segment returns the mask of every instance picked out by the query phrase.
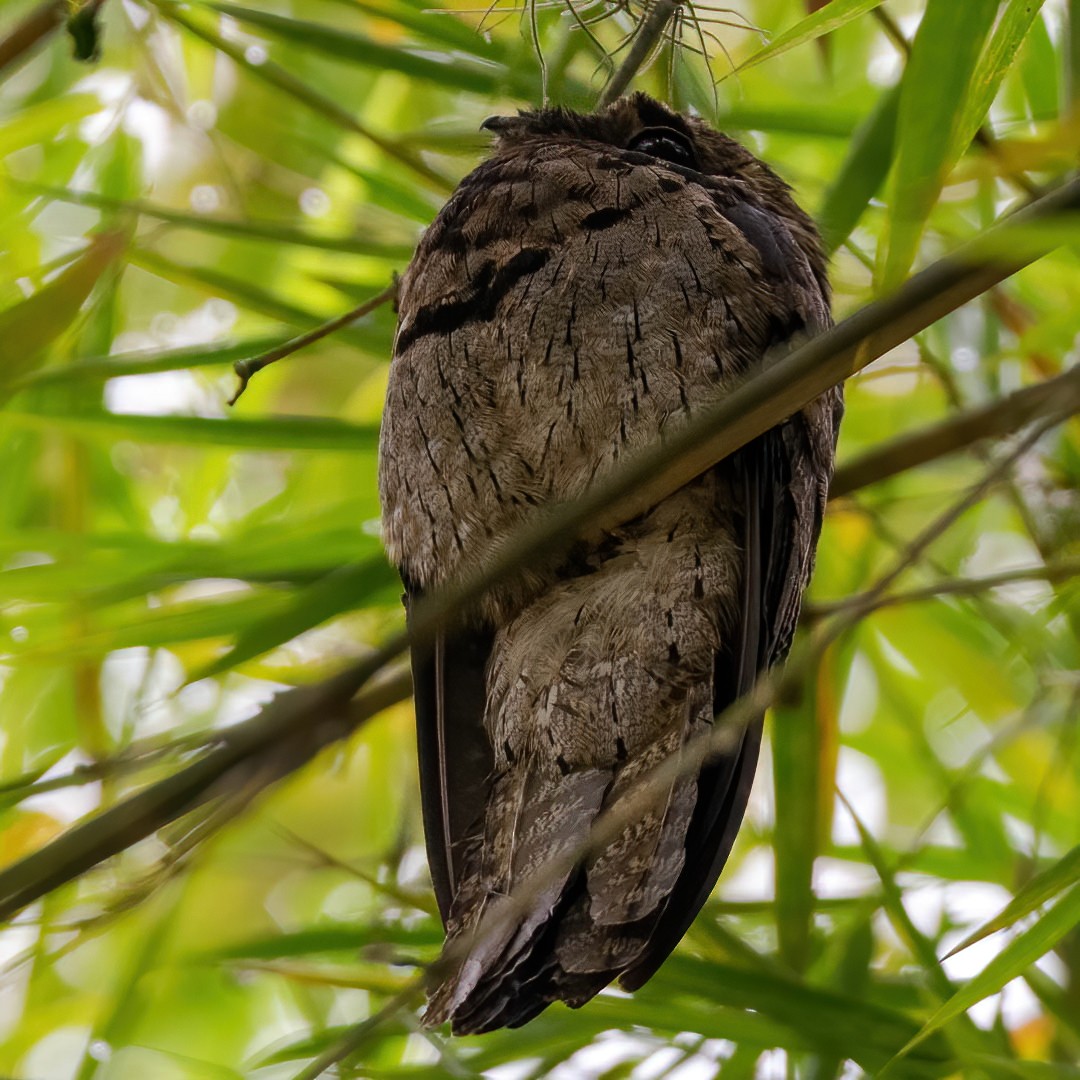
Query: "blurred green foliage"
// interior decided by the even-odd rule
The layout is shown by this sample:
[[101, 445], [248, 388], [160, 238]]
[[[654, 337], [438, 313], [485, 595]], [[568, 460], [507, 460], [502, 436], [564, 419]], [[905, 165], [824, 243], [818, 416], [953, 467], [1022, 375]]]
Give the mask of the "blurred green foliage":
[[[259, 374], [233, 410], [231, 361], [257, 355], [383, 291], [454, 184], [483, 154], [482, 119], [548, 99], [584, 108], [594, 102], [640, 11], [636, 3], [434, 12], [420, 0], [279, 0], [266, 4], [108, 0], [94, 23], [97, 63], [80, 63], [59, 23], [0, 72], [0, 861], [10, 864], [80, 819], [161, 778], [283, 686], [314, 682], [369, 652], [402, 624], [398, 582], [380, 557], [374, 448], [395, 318], [388, 305]], [[986, 440], [833, 501], [806, 616], [813, 623], [902, 566], [894, 603], [873, 606], [804, 673], [802, 694], [776, 711], [749, 818], [716, 894], [676, 955], [638, 995], [607, 994], [579, 1012], [554, 1007], [523, 1030], [456, 1042], [418, 1029], [415, 1011], [403, 1008], [369, 1030], [340, 1076], [529, 1076], [822, 1077], [869, 1075], [893, 1076], [1075, 1077], [1080, 1054], [1080, 762], [1076, 726], [1080, 702], [1080, 428], [1074, 418], [1047, 430], [990, 491], [923, 547], [912, 543], [988, 472], [1000, 451]], [[33, 906], [0, 933], [0, 1074], [31, 1080], [293, 1076], [402, 989], [442, 941], [423, 862], [409, 706], [398, 704], [249, 805], [226, 795]], [[1080, 5], [1054, 2], [732, 0], [732, 7], [685, 9], [638, 86], [705, 115], [774, 164], [824, 226], [840, 317], [986, 228], [1019, 200], [1077, 163]], [[1068, 370], [1080, 335], [1080, 264], [1070, 248], [1051, 254], [851, 379], [840, 463]], [[2, 0], [0, 38], [42, 6]], [[1001, 912], [987, 934], [946, 960], [944, 955]]]

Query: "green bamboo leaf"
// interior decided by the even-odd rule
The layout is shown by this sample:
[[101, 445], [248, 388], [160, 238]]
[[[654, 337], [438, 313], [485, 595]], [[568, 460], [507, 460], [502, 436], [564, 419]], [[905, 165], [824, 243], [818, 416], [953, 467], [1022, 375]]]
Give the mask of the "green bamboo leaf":
[[855, 133], [848, 153], [835, 179], [828, 190], [818, 216], [818, 222], [827, 252], [835, 251], [850, 235], [870, 201], [883, 184], [893, 160], [893, 156], [900, 92], [899, 85], [883, 93], [871, 114]]
[[958, 142], [961, 116], [983, 45], [997, 14], [998, 0], [971, 0], [961, 5], [952, 0], [930, 0], [916, 34], [902, 83], [897, 124], [897, 147], [890, 205], [887, 242], [882, 263], [882, 284], [886, 289], [897, 286], [912, 265], [925, 225], [946, 177], [961, 149]]
[[879, 6], [884, 0], [834, 0], [814, 12], [783, 33], [734, 69], [733, 74], [774, 58], [782, 53], [828, 34]]
[[1057, 116], [1061, 99], [1058, 74], [1061, 66], [1044, 18], [1040, 17], [1032, 26], [1021, 52], [1019, 71], [1031, 113], [1036, 120], [1045, 120]]
[[126, 249], [127, 235], [120, 231], [108, 231], [95, 236], [86, 249], [53, 280], [19, 303], [0, 313], [0, 385], [11, 382], [33, 370], [37, 365], [44, 350], [72, 324], [94, 287], [108, 268], [118, 260]]
[[411, 52], [403, 48], [383, 45], [364, 35], [323, 24], [288, 17], [218, 0], [204, 0], [203, 6], [269, 32], [294, 44], [346, 60], [351, 63], [380, 70], [398, 71], [413, 79], [429, 81], [445, 87], [482, 95], [494, 95], [507, 72], [489, 63], [484, 65], [447, 56], [441, 60]]
[[[326, 320], [327, 316], [300, 306], [251, 281], [232, 276], [210, 267], [184, 265], [150, 250], [135, 248], [129, 254], [129, 262], [176, 284], [194, 287], [213, 295], [229, 299], [241, 306], [281, 321], [303, 327], [319, 325]], [[346, 327], [337, 333], [340, 338], [358, 344], [364, 340], [355, 327]]]
[[14, 116], [6, 117], [0, 129], [0, 158], [18, 149], [45, 142], [55, 137], [58, 131], [69, 124], [75, 123], [101, 110], [102, 102], [96, 95], [87, 93], [70, 93], [59, 97], [49, 98], [22, 110]]
[[[0, 601], [7, 603], [84, 602], [94, 607], [140, 596], [180, 583], [207, 578], [223, 578], [260, 584], [309, 585], [326, 576], [333, 568], [382, 551], [376, 538], [358, 530], [357, 524], [376, 509], [360, 501], [347, 505], [349, 522], [339, 525], [331, 520], [306, 519], [302, 528], [278, 520], [271, 529], [257, 525], [220, 542], [174, 540], [166, 542], [138, 534], [89, 535], [75, 542], [61, 534], [25, 531], [0, 540], [0, 564], [30, 549], [47, 558], [46, 562], [6, 569], [0, 576]], [[390, 602], [396, 607], [396, 586]]]
[[626, 1030], [636, 1025], [641, 1025], [673, 1036], [686, 1029], [688, 1019], [693, 1018], [693, 1031], [711, 1038], [724, 1038], [741, 1043], [749, 1043], [763, 1049], [772, 1046], [781, 1046], [790, 1049], [816, 1049], [820, 1044], [761, 1014], [747, 1010], [712, 1006], [698, 1007], [688, 1014], [689, 1004], [637, 999], [630, 1001], [602, 997], [591, 1011], [599, 1031], [609, 1028]]
[[504, 61], [508, 52], [505, 42], [493, 36], [489, 38], [467, 24], [455, 13], [429, 10], [426, 4], [416, 6], [396, 0], [335, 0], [352, 11], [358, 10], [376, 18], [388, 21], [413, 31], [421, 37], [490, 61]]
[[[939, 998], [945, 998], [953, 994], [953, 986], [936, 955], [933, 943], [916, 927], [904, 905], [903, 894], [884, 852], [848, 800], [841, 794], [840, 796], [858, 831], [867, 862], [873, 866], [883, 886], [882, 906], [900, 937], [906, 942], [922, 967], [923, 975]], [[969, 1021], [962, 1025], [954, 1039], [967, 1050], [978, 1047], [984, 1038]]]
[[454, 185], [396, 141], [385, 137], [368, 128], [335, 100], [321, 93], [298, 78], [289, 70], [271, 61], [253, 63], [243, 47], [225, 38], [200, 20], [192, 20], [185, 12], [185, 6], [174, 0], [152, 0], [153, 4], [171, 21], [182, 27], [234, 61], [254, 77], [271, 85], [304, 105], [326, 121], [344, 130], [354, 132], [367, 140], [391, 159], [404, 165], [439, 191], [448, 192]]
[[[805, 983], [793, 977], [698, 960], [677, 953], [634, 1000], [659, 998], [674, 1001], [697, 998], [717, 1004], [751, 1009], [787, 1026], [822, 1049], [853, 1060], [870, 1071], [881, 1067], [909, 1037], [916, 1025], [907, 1015], [869, 1001]], [[943, 1041], [922, 1046], [921, 1066], [944, 1061], [947, 1055]]]
[[840, 106], [788, 102], [772, 104], [761, 102], [738, 102], [721, 108], [717, 114], [717, 124], [723, 130], [745, 130], [777, 132], [845, 139], [851, 138], [859, 123], [860, 114], [855, 110]]
[[[209, 294], [229, 299], [239, 305], [273, 318], [304, 328], [318, 326], [341, 314], [339, 310], [329, 315], [322, 315], [284, 299], [273, 292], [247, 280], [225, 274], [213, 268], [182, 265], [154, 252], [135, 249], [129, 255], [129, 262], [175, 283], [199, 289]], [[387, 305], [334, 331], [334, 339], [352, 345], [368, 357], [384, 362], [389, 354], [392, 335], [393, 317]], [[373, 289], [365, 289], [365, 293], [380, 291], [385, 285], [385, 279]], [[284, 340], [291, 340], [296, 334], [290, 334]]]
[[29, 386], [61, 384], [71, 382], [100, 382], [119, 377], [231, 364], [236, 360], [253, 357], [285, 343], [294, 335], [276, 335], [248, 339], [219, 345], [209, 345], [171, 350], [149, 350], [106, 356], [87, 357], [71, 364], [40, 369], [12, 383], [12, 389], [23, 389]]
[[203, 667], [189, 674], [187, 682], [193, 682], [217, 675], [281, 645], [317, 626], [372, 599], [374, 592], [400, 591], [399, 578], [382, 555], [363, 562], [337, 568], [321, 580], [298, 592], [292, 602], [284, 609], [246, 626], [239, 633], [232, 648]]
[[239, 625], [261, 619], [288, 606], [288, 596], [281, 591], [261, 590], [228, 595], [212, 599], [179, 603], [160, 609], [148, 610], [141, 604], [116, 610], [109, 608], [99, 610], [95, 624], [82, 620], [81, 633], [74, 639], [69, 624], [59, 619], [38, 620], [32, 617], [20, 617], [29, 632], [24, 642], [4, 652], [21, 664], [67, 662], [72, 657], [102, 656], [115, 650], [133, 647], [155, 647], [231, 636]]
[[1052, 908], [1043, 914], [1038, 921], [1008, 944], [981, 972], [962, 987], [933, 1014], [916, 1036], [904, 1046], [897, 1057], [903, 1057], [948, 1022], [960, 1015], [977, 1003], [997, 992], [1052, 948], [1080, 923], [1080, 886], [1075, 886]]
[[996, 25], [976, 67], [958, 124], [954, 154], [959, 157], [983, 124], [1003, 80], [1009, 70], [1034, 21], [1039, 18], [1042, 0], [1011, 0]]
[[[829, 981], [834, 988], [853, 997], [858, 997], [870, 992], [872, 985], [871, 965], [874, 952], [874, 934], [871, 921], [872, 915], [870, 905], [864, 903], [863, 911], [843, 943], [843, 950], [838, 959], [834, 975]], [[810, 1075], [810, 1080], [823, 1080], [840, 1075], [844, 1060], [834, 1055], [830, 1057], [819, 1057]]]
[[805, 702], [802, 708], [776, 708], [773, 712], [773, 773], [776, 804], [776, 822], [773, 833], [776, 892], [776, 917], [781, 957], [794, 971], [803, 971], [809, 959], [811, 928], [814, 910], [812, 883], [814, 861], [818, 851], [819, 828], [817, 775], [818, 771], [818, 735], [812, 702]]
[[104, 412], [64, 412], [59, 408], [46, 410], [10, 410], [4, 413], [5, 420], [16, 426], [42, 430], [58, 430], [112, 440], [127, 439], [137, 442], [201, 445], [250, 450], [305, 451], [325, 451], [375, 453], [379, 432], [376, 426], [359, 425], [331, 418], [285, 417], [271, 419], [236, 417], [219, 419], [187, 416], [123, 414]]
[[984, 924], [946, 954], [947, 958], [1000, 930], [1010, 926], [1039, 908], [1064, 889], [1080, 881], [1080, 845], [1077, 845], [1053, 865], [1040, 873], [1018, 892], [999, 914]]
[[385, 243], [369, 235], [328, 236], [269, 221], [232, 220], [184, 211], [138, 199], [123, 199], [95, 193], [35, 184], [18, 185], [50, 199], [80, 205], [147, 216], [177, 226], [211, 234], [360, 255], [366, 255], [407, 262], [413, 251], [413, 243]]
[[408, 927], [401, 924], [385, 925], [330, 925], [243, 940], [196, 955], [201, 959], [213, 962], [236, 960], [273, 960], [342, 952], [352, 954], [371, 945], [392, 945], [402, 948], [433, 951], [441, 945], [444, 935], [433, 919]]

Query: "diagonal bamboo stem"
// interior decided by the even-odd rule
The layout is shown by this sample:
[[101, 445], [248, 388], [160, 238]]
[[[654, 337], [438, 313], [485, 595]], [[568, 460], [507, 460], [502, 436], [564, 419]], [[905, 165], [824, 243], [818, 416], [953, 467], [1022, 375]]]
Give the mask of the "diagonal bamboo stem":
[[1057, 376], [1017, 391], [997, 401], [958, 413], [939, 423], [925, 427], [874, 448], [837, 469], [830, 487], [830, 498], [834, 499], [948, 455], [986, 439], [1003, 437], [1044, 416], [1067, 407], [1080, 412], [1080, 364]]

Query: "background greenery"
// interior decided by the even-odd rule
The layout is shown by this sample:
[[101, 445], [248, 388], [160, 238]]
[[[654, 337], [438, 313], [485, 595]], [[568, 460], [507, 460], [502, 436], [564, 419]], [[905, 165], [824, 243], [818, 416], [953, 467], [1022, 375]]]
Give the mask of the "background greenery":
[[[1080, 1056], [1080, 642], [1080, 425], [1062, 416], [1079, 408], [1080, 264], [1063, 247], [879, 360], [849, 382], [839, 488], [825, 526], [805, 624], [846, 623], [823, 653], [800, 661], [801, 691], [775, 710], [749, 816], [718, 890], [673, 960], [634, 998], [611, 992], [577, 1013], [556, 1006], [521, 1031], [455, 1041], [418, 1029], [413, 977], [442, 941], [422, 854], [409, 704], [400, 701], [259, 796], [268, 774], [229, 772], [201, 806], [23, 910], [0, 934], [0, 1074], [25, 1080], [314, 1076], [324, 1065], [344, 1076], [651, 1077], [801, 1077], [904, 1076], [1075, 1077]], [[533, 11], [431, 11], [422, 0], [278, 0], [265, 4], [116, 0], [83, 9], [74, 37], [64, 31], [69, 5], [2, 0], [0, 38], [35, 16], [38, 33], [0, 45], [0, 651], [0, 862], [11, 864], [137, 790], [153, 791], [283, 687], [316, 683], [400, 630], [399, 584], [380, 556], [374, 450], [394, 321], [388, 304], [258, 375], [233, 409], [231, 361], [255, 356], [382, 292], [454, 184], [483, 153], [485, 116], [549, 99], [589, 108], [642, 12], [637, 3], [539, 4]], [[838, 317], [853, 312], [1074, 166], [1080, 141], [1080, 5], [1062, 2], [730, 0], [732, 9], [679, 10], [675, 36], [635, 84], [711, 118], [772, 162], [821, 221], [831, 250]], [[1002, 911], [996, 931], [947, 959], [945, 954]], [[1053, 240], [1080, 239], [1076, 217], [1053, 226]], [[888, 576], [883, 596], [853, 607]]]

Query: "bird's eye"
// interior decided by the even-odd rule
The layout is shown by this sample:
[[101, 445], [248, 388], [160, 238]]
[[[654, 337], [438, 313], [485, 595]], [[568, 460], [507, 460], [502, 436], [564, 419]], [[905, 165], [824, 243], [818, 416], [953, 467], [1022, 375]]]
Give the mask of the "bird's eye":
[[637, 151], [685, 167], [698, 169], [698, 161], [692, 142], [686, 134], [669, 127], [651, 127], [643, 130], [633, 137], [627, 145], [627, 149]]

